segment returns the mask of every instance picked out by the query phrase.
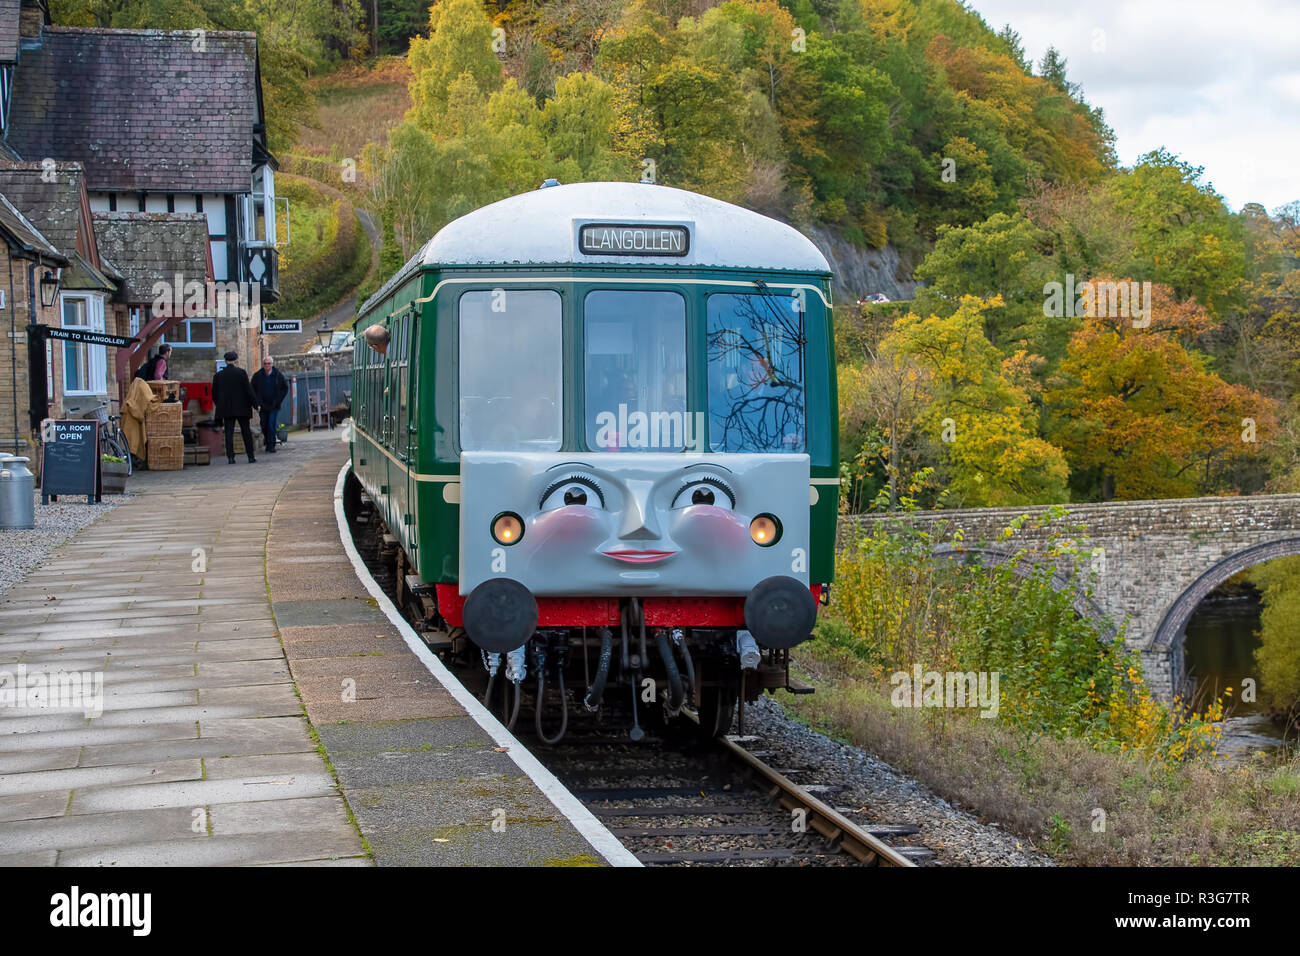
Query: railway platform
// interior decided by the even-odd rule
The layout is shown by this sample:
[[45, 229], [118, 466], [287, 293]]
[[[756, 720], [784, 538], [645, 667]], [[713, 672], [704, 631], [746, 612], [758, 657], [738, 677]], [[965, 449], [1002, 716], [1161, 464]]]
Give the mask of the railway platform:
[[[72, 537], [0, 597], [0, 865], [596, 865], [633, 863], [632, 856], [441, 667], [373, 584], [340, 530], [339, 480], [349, 447], [336, 431], [295, 435], [280, 453], [248, 463], [133, 475], [130, 499]], [[4, 698], [3, 685], [27, 691]]]

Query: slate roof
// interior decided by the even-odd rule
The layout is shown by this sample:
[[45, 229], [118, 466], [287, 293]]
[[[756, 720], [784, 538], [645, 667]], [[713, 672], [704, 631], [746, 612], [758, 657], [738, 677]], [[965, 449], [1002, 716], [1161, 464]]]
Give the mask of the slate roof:
[[12, 239], [25, 248], [57, 262], [67, 262], [67, 257], [61, 254], [18, 210], [4, 195], [0, 193], [0, 229], [7, 233]]
[[110, 268], [97, 267], [93, 260], [97, 251], [91, 221], [84, 222], [84, 228], [92, 233], [81, 237], [88, 254], [84, 256], [77, 246], [82, 198], [83, 167], [78, 163], [57, 163], [49, 167], [36, 163], [0, 163], [0, 190], [30, 223], [37, 224], [42, 235], [60, 252], [70, 260], [70, 269], [64, 273], [62, 286], [67, 290], [84, 289], [112, 292], [115, 288]]
[[17, 58], [20, 32], [19, 27], [21, 0], [0, 0], [0, 63], [14, 63]]
[[156, 297], [153, 284], [162, 280], [174, 284], [176, 274], [181, 274], [184, 284], [192, 281], [203, 283], [209, 278], [207, 221], [203, 213], [94, 212], [93, 219], [101, 256], [110, 262], [123, 279], [123, 300], [133, 303], [153, 302]]
[[75, 252], [80, 208], [83, 169], [79, 163], [57, 163], [48, 170], [54, 182], [45, 182], [46, 168], [39, 163], [0, 163], [0, 191], [33, 223], [38, 223], [42, 234], [58, 249], [68, 256]]
[[24, 46], [14, 80], [9, 143], [22, 157], [81, 161], [85, 166], [87, 187], [93, 191], [249, 192], [255, 127], [261, 120], [256, 34], [212, 31], [202, 35], [203, 52], [194, 49], [199, 40], [194, 31], [121, 30], [47, 27], [39, 45]]

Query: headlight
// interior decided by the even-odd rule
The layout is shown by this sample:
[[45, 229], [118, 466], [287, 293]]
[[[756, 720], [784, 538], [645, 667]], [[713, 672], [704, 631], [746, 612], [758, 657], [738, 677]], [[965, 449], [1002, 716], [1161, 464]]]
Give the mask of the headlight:
[[501, 545], [513, 545], [521, 539], [524, 533], [524, 527], [521, 517], [511, 512], [504, 512], [494, 518], [491, 525], [491, 535]]
[[752, 519], [750, 526], [751, 539], [758, 545], [765, 547], [775, 544], [781, 536], [781, 526], [779, 521], [775, 516], [768, 514], [761, 514]]

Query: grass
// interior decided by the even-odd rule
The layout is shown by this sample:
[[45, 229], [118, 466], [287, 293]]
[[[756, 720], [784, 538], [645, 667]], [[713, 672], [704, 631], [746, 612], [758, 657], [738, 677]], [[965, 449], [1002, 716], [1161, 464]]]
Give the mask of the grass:
[[865, 665], [824, 641], [814, 640], [791, 655], [800, 677], [818, 688], [814, 696], [779, 696], [788, 711], [812, 726], [880, 756], [954, 804], [1029, 839], [1063, 863], [1078, 865], [1300, 865], [1300, 756], [1259, 758], [1249, 765], [1228, 769], [1199, 760], [1173, 766], [1148, 762], [1130, 753], [1098, 751], [1082, 740], [1017, 733], [995, 720], [974, 719], [938, 709], [895, 708], [889, 703], [889, 686], [871, 675]]
[[[369, 66], [350, 66], [315, 80], [311, 86], [317, 98], [317, 127], [302, 127], [293, 151], [281, 157], [290, 172], [313, 177], [331, 186], [345, 189], [357, 201], [364, 201], [366, 192], [360, 167], [363, 150], [368, 142], [385, 142], [389, 130], [400, 123], [411, 104], [407, 86], [410, 75], [404, 57], [382, 57]], [[344, 182], [339, 174], [344, 159], [352, 159], [357, 165], [357, 179], [351, 183]]]

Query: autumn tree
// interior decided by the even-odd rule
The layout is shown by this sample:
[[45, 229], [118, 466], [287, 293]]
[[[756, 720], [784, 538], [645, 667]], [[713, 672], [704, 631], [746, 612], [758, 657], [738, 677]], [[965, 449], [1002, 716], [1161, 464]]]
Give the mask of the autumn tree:
[[1208, 359], [1189, 345], [1217, 325], [1200, 303], [1179, 299], [1167, 286], [1154, 286], [1149, 316], [1140, 319], [1111, 315], [1090, 315], [1070, 340], [1067, 357], [1061, 366], [1063, 384], [1047, 392], [1046, 401], [1053, 420], [1048, 434], [1067, 454], [1074, 477], [1074, 491], [1083, 498], [1120, 499], [1165, 498], [1235, 490], [1227, 479], [1233, 465], [1260, 458], [1276, 430], [1276, 404], [1246, 387], [1228, 383], [1210, 369]]

